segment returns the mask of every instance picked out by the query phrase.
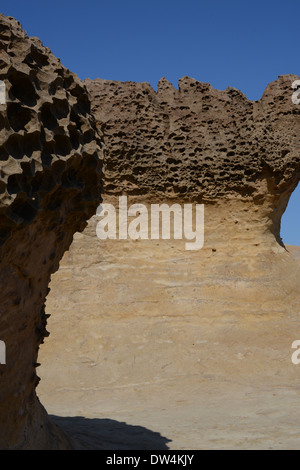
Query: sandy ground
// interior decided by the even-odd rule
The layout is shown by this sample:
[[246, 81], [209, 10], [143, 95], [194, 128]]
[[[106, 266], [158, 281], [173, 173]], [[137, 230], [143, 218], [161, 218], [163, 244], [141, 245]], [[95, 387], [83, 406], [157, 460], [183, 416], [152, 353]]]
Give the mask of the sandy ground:
[[[295, 273], [288, 273], [287, 254], [282, 254], [281, 272], [272, 271], [272, 253], [260, 261], [260, 266], [269, 265], [268, 272], [260, 275], [256, 261], [248, 255], [252, 278], [237, 261], [234, 274], [227, 271], [220, 275], [226, 263], [220, 259], [217, 279], [208, 268], [206, 257], [214, 256], [215, 252], [202, 252], [197, 259], [194, 253], [183, 253], [177, 245], [158, 243], [155, 251], [120, 246], [119, 250], [107, 245], [103, 251], [95, 250], [95, 240], [88, 232], [78, 236], [52, 281], [52, 291], [47, 302], [47, 312], [53, 314], [49, 321], [50, 336], [41, 349], [39, 374], [42, 379], [37, 392], [53, 420], [77, 440], [77, 448], [115, 449], [300, 449], [300, 391], [299, 382], [300, 366], [292, 363], [292, 342], [300, 338], [299, 318], [300, 313], [299, 292], [289, 293], [287, 285], [276, 284], [276, 276], [300, 276], [294, 263]], [[300, 262], [300, 247], [287, 247], [295, 258]], [[287, 299], [284, 306], [279, 301], [285, 294]]]

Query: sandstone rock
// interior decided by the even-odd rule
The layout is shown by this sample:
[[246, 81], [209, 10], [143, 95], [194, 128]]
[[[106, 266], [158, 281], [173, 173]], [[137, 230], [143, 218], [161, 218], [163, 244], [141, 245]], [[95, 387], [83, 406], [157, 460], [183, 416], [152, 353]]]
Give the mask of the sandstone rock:
[[299, 137], [300, 119], [300, 107], [292, 103], [292, 83], [300, 77], [288, 74], [269, 84], [260, 100], [255, 102], [250, 101], [238, 90], [229, 88], [224, 91], [215, 90], [208, 84], [186, 77], [179, 80], [179, 90], [175, 89], [165, 78], [160, 79], [156, 93], [148, 83], [117, 82], [98, 79], [85, 81], [92, 99], [92, 107], [99, 127], [104, 133], [107, 150], [104, 166], [104, 193], [108, 195], [126, 194], [131, 195], [146, 195], [150, 198], [173, 199], [203, 202], [209, 205], [225, 204], [233, 200], [250, 205], [256, 209], [264, 206], [265, 228], [271, 231], [280, 241], [280, 220], [292, 192], [297, 185], [300, 175]]
[[[0, 339], [7, 344], [7, 365], [1, 365], [0, 446], [4, 449], [36, 448], [66, 448], [74, 445], [48, 418], [35, 393], [38, 348], [46, 335], [47, 314], [51, 334], [39, 352], [41, 383], [37, 392], [52, 414], [79, 415], [91, 418], [109, 416], [146, 426], [172, 439], [173, 448], [205, 448], [238, 446], [276, 444], [284, 432], [286, 447], [293, 448], [298, 430], [291, 396], [298, 387], [297, 375], [290, 359], [290, 343], [297, 338], [300, 284], [299, 268], [280, 240], [280, 218], [299, 179], [299, 108], [291, 100], [294, 75], [283, 76], [268, 86], [261, 100], [252, 102], [236, 89], [221, 91], [187, 77], [182, 78], [178, 91], [163, 78], [156, 93], [146, 82], [141, 84], [86, 80], [98, 129], [90, 112], [90, 102], [82, 83], [62, 65], [38, 39], [28, 38], [16, 21], [1, 15], [0, 20], [1, 70], [0, 78], [6, 86], [7, 104], [0, 104], [1, 210], [1, 258]], [[205, 203], [205, 241], [203, 250], [186, 252], [183, 240], [99, 240], [96, 236], [97, 216], [92, 216], [99, 201], [99, 154], [101, 158], [102, 133], [105, 140], [104, 173], [104, 200], [117, 206], [119, 194], [128, 194], [128, 203], [189, 202]], [[52, 278], [45, 314], [44, 304], [50, 278], [71, 242], [74, 232], [83, 230], [87, 219], [89, 223], [62, 259], [61, 268]], [[273, 430], [268, 417], [273, 415], [278, 419]]]
[[[118, 195], [127, 194], [129, 207], [132, 203], [142, 203], [149, 209], [152, 203], [205, 203], [205, 229], [204, 246], [201, 250], [187, 251], [183, 240], [99, 240], [95, 234], [99, 216], [93, 216], [84, 232], [77, 235], [51, 282], [52, 289], [46, 304], [51, 334], [41, 349], [42, 379], [38, 391], [50, 411], [61, 416], [80, 416], [91, 419], [107, 417], [152, 429], [168, 438], [172, 449], [235, 448], [299, 448], [297, 405], [299, 372], [291, 361], [291, 343], [299, 338], [300, 274], [298, 266], [280, 239], [280, 220], [289, 198], [299, 179], [299, 108], [292, 103], [292, 83], [298, 76], [282, 76], [268, 86], [261, 100], [253, 103], [237, 90], [217, 91], [209, 85], [184, 77], [177, 91], [165, 80], [160, 81], [157, 93], [147, 84], [112, 82], [102, 80], [86, 81], [98, 127], [104, 134], [106, 149], [104, 161], [104, 202], [113, 204], [118, 210]], [[102, 444], [116, 449], [127, 441], [125, 434], [123, 442]]]
[[[99, 125], [105, 132], [109, 158], [106, 165], [106, 193], [113, 194], [113, 187], [109, 186], [110, 176], [114, 169], [119, 168], [121, 183], [114, 186], [119, 194], [124, 188], [129, 195], [131, 190], [126, 185], [126, 162], [133, 167], [142, 166], [133, 173], [132, 178], [139, 187], [140, 193], [160, 193], [164, 196], [177, 193], [182, 197], [202, 197], [205, 201], [224, 197], [227, 193], [253, 195], [257, 192], [257, 179], [262, 178], [273, 180], [274, 191], [278, 192], [290, 184], [295, 185], [299, 178], [299, 129], [300, 109], [292, 101], [292, 83], [300, 77], [293, 75], [286, 75], [269, 84], [260, 100], [253, 102], [237, 89], [229, 88], [224, 91], [215, 90], [208, 84], [186, 77], [179, 80], [179, 90], [175, 89], [166, 79], [160, 80], [156, 93], [148, 83], [116, 82], [98, 79], [85, 81], [92, 98], [92, 106]], [[145, 171], [149, 173], [148, 178], [144, 177]]]
[[290, 251], [297, 262], [300, 263], [300, 247], [298, 246], [289, 246], [287, 247], [289, 251]]
[[93, 215], [100, 199], [100, 162], [102, 142], [90, 113], [90, 102], [85, 88], [77, 77], [61, 65], [60, 61], [36, 38], [29, 38], [15, 19], [0, 14], [0, 80], [6, 85], [6, 103], [0, 105], [0, 261], [0, 329], [1, 339], [6, 345], [6, 365], [0, 365], [0, 449], [38, 449], [55, 448], [68, 445], [67, 441], [49, 420], [38, 400], [35, 391], [38, 380], [36, 373], [38, 349], [47, 333], [44, 306], [51, 274], [56, 271], [63, 253], [69, 248], [74, 232], [83, 230], [87, 220]]

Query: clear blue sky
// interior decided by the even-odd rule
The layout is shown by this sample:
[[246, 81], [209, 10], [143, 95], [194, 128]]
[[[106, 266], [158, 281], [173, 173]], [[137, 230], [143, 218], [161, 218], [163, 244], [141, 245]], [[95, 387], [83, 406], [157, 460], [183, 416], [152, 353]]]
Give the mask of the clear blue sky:
[[[224, 89], [228, 86], [239, 88], [250, 99], [259, 99], [268, 83], [282, 74], [293, 73], [300, 76], [299, 40], [300, 22], [300, 4], [299, 0], [217, 0], [89, 0], [83, 1], [71, 0], [1, 0], [0, 8], [3, 13], [19, 20], [30, 36], [37, 36], [61, 59], [63, 64], [83, 79], [88, 77], [127, 81], [148, 81], [155, 89], [159, 79], [164, 76], [176, 86], [179, 78], [188, 75], [198, 80], [211, 83], [215, 88]], [[300, 188], [298, 187], [292, 197], [282, 223], [282, 236], [285, 243], [300, 245]]]

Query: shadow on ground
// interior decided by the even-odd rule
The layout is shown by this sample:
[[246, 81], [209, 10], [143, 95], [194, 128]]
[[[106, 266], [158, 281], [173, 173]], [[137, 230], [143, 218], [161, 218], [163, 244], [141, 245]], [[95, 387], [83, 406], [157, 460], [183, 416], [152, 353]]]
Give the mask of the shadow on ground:
[[157, 433], [140, 426], [129, 425], [125, 423], [109, 419], [100, 419], [96, 418], [92, 419], [77, 416], [73, 417], [63, 417], [51, 415], [52, 421], [62, 429], [73, 440], [75, 449], [112, 450], [169, 450], [167, 443], [172, 441]]

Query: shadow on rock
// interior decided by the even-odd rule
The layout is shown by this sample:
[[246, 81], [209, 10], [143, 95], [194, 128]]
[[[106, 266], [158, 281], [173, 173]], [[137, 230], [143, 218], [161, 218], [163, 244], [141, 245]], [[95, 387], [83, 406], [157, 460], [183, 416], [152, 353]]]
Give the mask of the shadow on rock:
[[109, 419], [100, 419], [96, 418], [92, 419], [78, 416], [72, 417], [63, 417], [51, 415], [52, 421], [62, 429], [72, 440], [74, 450], [82, 450], [86, 449], [99, 450], [169, 450], [167, 443], [172, 441], [162, 436], [158, 432], [154, 432], [141, 426], [135, 426]]

